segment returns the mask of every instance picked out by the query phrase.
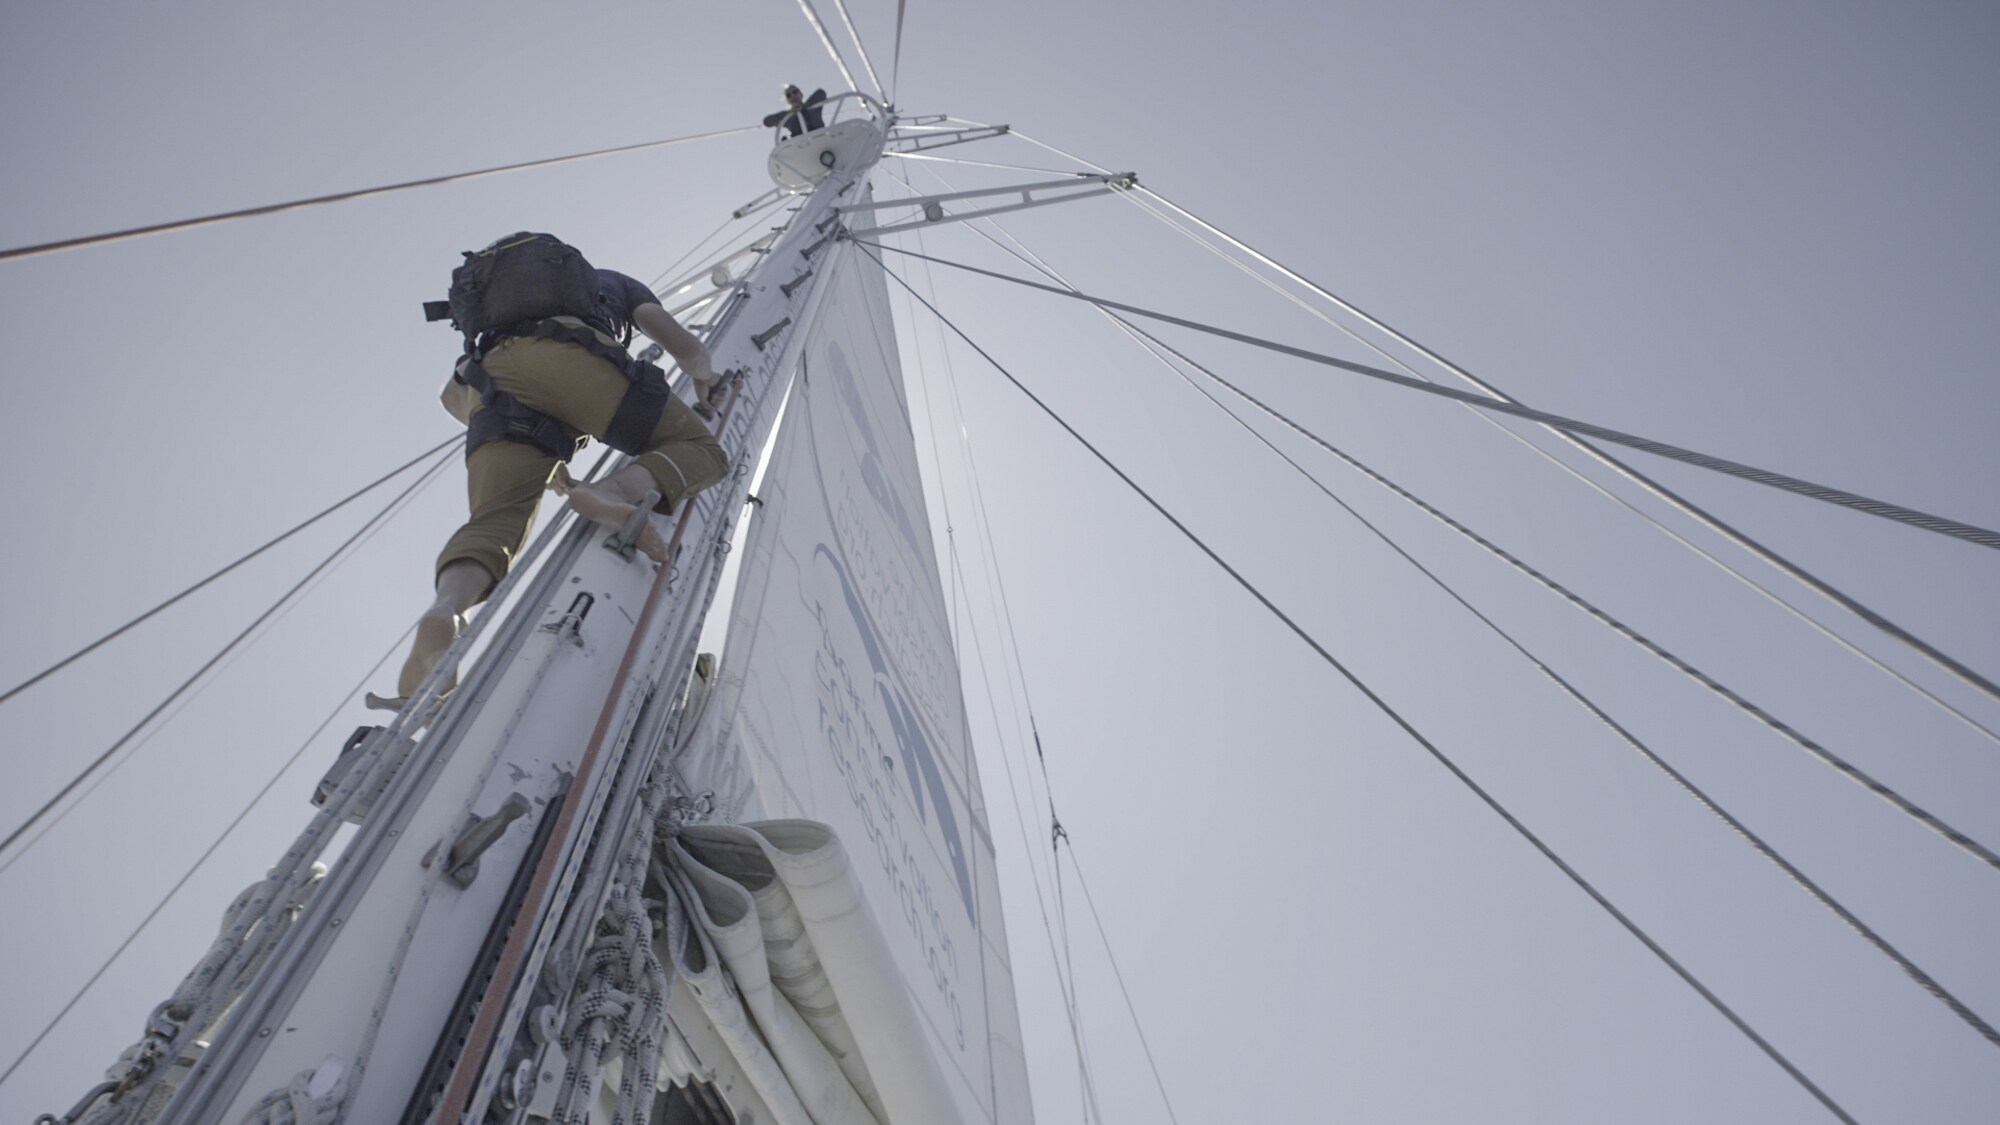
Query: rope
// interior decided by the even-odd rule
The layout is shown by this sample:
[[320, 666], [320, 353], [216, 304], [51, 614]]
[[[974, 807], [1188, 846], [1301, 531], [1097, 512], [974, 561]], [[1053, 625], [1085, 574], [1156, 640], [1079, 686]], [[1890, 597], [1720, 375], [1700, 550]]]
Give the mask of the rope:
[[1828, 1110], [1848, 1125], [1859, 1124], [1758, 1032], [1634, 922], [1378, 694], [1171, 513], [951, 321], [881, 262], [868, 244], [862, 247], [883, 269], [1002, 375], [1238, 584], [1495, 813], [1564, 874]]
[[[1738, 694], [1643, 637], [1526, 564], [1164, 342], [1106, 310], [1103, 314], [1128, 332], [1154, 356], [1432, 582], [1530, 662], [1565, 693], [1834, 914], [1989, 1041], [2000, 1047], [2000, 1033], [1667, 762], [1393, 539], [1205, 389], [1166, 361], [1163, 350], [1242, 398], [1548, 588], [1714, 692], [1727, 699], [1989, 865], [2000, 867], [2000, 857], [1954, 830]], [[1031, 252], [1026, 258], [975, 227], [977, 233], [1066, 286], [1069, 282]]]
[[316, 523], [427, 458], [463, 440], [462, 434], [445, 440], [412, 458], [258, 547], [31, 677], [0, 694], [0, 705], [5, 702], [227, 574]]
[[1362, 375], [1407, 388], [1600, 439], [1830, 503], [1999, 550], [1998, 532], [1721, 458], [1501, 400], [1496, 400], [1261, 338], [964, 264], [870, 242], [868, 245], [1107, 308], [1122, 311]]
[[802, 11], [818, 35], [823, 45], [838, 67], [849, 90], [858, 89], [859, 87], [840, 52], [830, 36], [823, 22], [809, 0], [799, 0]]
[[[131, 728], [51, 797], [36, 811], [0, 841], [1, 854], [41, 821], [72, 792], [235, 649], [317, 577], [342, 557], [343, 553], [389, 515], [405, 499], [434, 478], [434, 473], [449, 460], [451, 450], [447, 449], [432, 470], [410, 484], [266, 609]], [[0, 871], [4, 871], [25, 854], [35, 841], [31, 841], [0, 865]]]
[[761, 130], [762, 126], [752, 125], [636, 144], [601, 149], [588, 152], [445, 175], [214, 214], [206, 216], [21, 247], [0, 251], [0, 261], [31, 257], [197, 227], [317, 205], [386, 194], [407, 189], [456, 182], [505, 173]]

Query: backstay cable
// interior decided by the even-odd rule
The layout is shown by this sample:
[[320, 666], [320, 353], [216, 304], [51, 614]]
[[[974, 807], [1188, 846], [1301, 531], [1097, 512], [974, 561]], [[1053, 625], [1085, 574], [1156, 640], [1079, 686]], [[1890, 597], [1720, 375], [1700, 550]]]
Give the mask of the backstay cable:
[[[1836, 1117], [1850, 1125], [1859, 1123], [1749, 1024], [1589, 882], [1387, 702], [1255, 586], [1003, 366], [884, 264], [884, 274], [898, 282], [967, 344], [1229, 576], [1522, 837], [1572, 881]], [[881, 266], [872, 244], [858, 243]]]
[[21, 247], [0, 251], [0, 261], [42, 255], [306, 207], [391, 193], [408, 189], [473, 179], [510, 172], [692, 142], [760, 130], [762, 126], [752, 125], [562, 156], [433, 177], [214, 214], [206, 216]]
[[1141, 316], [1354, 373], [1426, 393], [1630, 447], [1736, 477], [1994, 549], [2000, 549], [1999, 532], [1677, 446], [1523, 406], [1508, 400], [1494, 399], [1250, 335], [1098, 297], [873, 242], [868, 245], [1107, 308]]

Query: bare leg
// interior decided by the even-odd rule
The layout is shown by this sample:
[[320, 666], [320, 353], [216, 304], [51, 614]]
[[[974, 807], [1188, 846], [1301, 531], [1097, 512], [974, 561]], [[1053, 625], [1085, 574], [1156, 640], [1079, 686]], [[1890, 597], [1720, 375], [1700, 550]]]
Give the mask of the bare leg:
[[435, 600], [419, 619], [412, 648], [399, 676], [398, 691], [405, 700], [413, 694], [456, 639], [465, 624], [464, 614], [492, 584], [493, 579], [483, 565], [461, 558], [448, 564], [438, 572]]
[[[621, 528], [633, 513], [639, 501], [655, 487], [651, 476], [641, 465], [628, 464], [602, 481], [593, 483], [567, 482], [568, 505], [583, 517], [601, 525], [616, 529]], [[666, 545], [656, 526], [649, 518], [642, 520], [637, 548], [658, 564], [666, 563]]]

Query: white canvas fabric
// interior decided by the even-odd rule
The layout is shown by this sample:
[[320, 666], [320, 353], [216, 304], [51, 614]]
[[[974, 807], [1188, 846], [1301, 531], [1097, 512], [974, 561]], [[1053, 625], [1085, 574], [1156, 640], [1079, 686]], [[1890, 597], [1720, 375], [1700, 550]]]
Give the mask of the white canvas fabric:
[[[746, 532], [715, 685], [675, 767], [689, 793], [713, 795], [712, 823], [759, 826], [757, 845], [786, 890], [828, 983], [817, 984], [808, 965], [787, 962], [772, 973], [774, 985], [827, 1048], [858, 1097], [887, 1125], [1024, 1122], [1032, 1118], [987, 816], [971, 743], [881, 268], [846, 242], [823, 250], [816, 306], [803, 325], [789, 398]], [[764, 903], [752, 886], [752, 908], [769, 933], [785, 933], [784, 903]], [[722, 840], [690, 831], [687, 849], [713, 868]], [[838, 1025], [844, 1022], [866, 1064], [865, 1074], [849, 1063]], [[843, 1020], [821, 1020], [830, 987]]]

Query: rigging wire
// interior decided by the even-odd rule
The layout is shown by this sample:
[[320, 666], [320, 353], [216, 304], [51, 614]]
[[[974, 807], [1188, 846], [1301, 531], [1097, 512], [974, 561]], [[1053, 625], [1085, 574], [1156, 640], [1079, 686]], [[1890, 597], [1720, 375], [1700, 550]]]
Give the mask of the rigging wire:
[[[732, 214], [692, 248], [662, 270], [648, 283], [648, 288], [654, 290], [657, 297], [659, 286], [687, 261], [694, 257], [709, 243], [721, 235], [734, 223], [759, 217], [785, 201], [787, 197], [780, 196], [739, 216]], [[718, 256], [725, 257], [738, 251], [733, 250]]]
[[1070, 169], [1056, 169], [1009, 163], [973, 160], [968, 158], [948, 157], [920, 151], [905, 152], [885, 150], [882, 155], [918, 161], [932, 161], [956, 164], [1062, 176], [1073, 175], [1085, 175]]
[[893, 91], [899, 79], [900, 57], [907, 0], [898, 0], [894, 50], [892, 62], [892, 75], [890, 88], [885, 93], [885, 101], [893, 106]]
[[[1918, 984], [1996, 1046], [2000, 1046], [2000, 1032], [1861, 920], [1568, 681], [1306, 469], [1167, 359], [1164, 352], [1229, 390], [1536, 580], [1793, 740], [1939, 834], [1990, 865], [2000, 868], [2000, 858], [1748, 701], [1636, 633], [1488, 541], [1260, 401], [1185, 354], [1105, 309], [1100, 311], [1167, 367], [1528, 660], [1549, 680], [1841, 920]], [[1003, 250], [1067, 287], [1070, 282], [1009, 234], [1017, 249], [1006, 246], [974, 224], [972, 229]], [[1004, 234], [1008, 233], [996, 221], [987, 222]]]
[[255, 207], [52, 242], [0, 250], [0, 261], [43, 255], [307, 207], [380, 195], [410, 189], [459, 181], [726, 136], [760, 130], [762, 125], [752, 125], [505, 165]]
[[[1024, 747], [1031, 737], [1043, 782], [1043, 796], [1051, 823], [1051, 881], [1055, 889], [1056, 906], [1063, 933], [1061, 962], [1057, 967], [1059, 984], [1065, 984], [1065, 1001], [1072, 1011], [1071, 1020], [1087, 1113], [1097, 1109], [1095, 1086], [1077, 999], [1079, 984], [1075, 979], [1067, 921], [1066, 903], [1061, 889], [1060, 860], [1053, 847], [1059, 833], [1066, 839], [1054, 810], [1053, 792], [1019, 652], [1018, 640], [999, 567], [971, 435], [964, 422], [964, 408], [959, 396], [950, 347], [941, 321], [933, 320], [944, 358], [953, 412], [977, 525], [975, 529], [985, 560], [989, 600], [1000, 607], [1003, 627], [1002, 670], [1005, 677], [1017, 747]], [[968, 612], [968, 627], [973, 633], [975, 649], [981, 656], [981, 673], [989, 702], [994, 696], [976, 621]], [[998, 725], [997, 709], [994, 713], [996, 735], [1011, 790], [1014, 785], [1011, 760], [1007, 756], [1008, 741]], [[966, 586], [954, 536], [953, 561], [959, 588]], [[936, 299], [935, 284], [927, 265], [921, 268], [933, 303]], [[1036, 872], [1035, 858], [1039, 849], [1025, 847], [1032, 875]], [[899, 174], [890, 174], [914, 195], [917, 190]], [[1137, 1028], [1142, 1046], [1150, 1053], [1143, 1027]], [[1025, 771], [1029, 779], [1029, 793], [1033, 798], [1033, 771]], [[1027, 730], [1021, 728], [1021, 710], [1027, 711]], [[1014, 794], [1017, 818], [1021, 817], [1018, 794]], [[917, 230], [918, 245], [923, 246], [924, 232]], [[1115, 960], [1115, 953], [1106, 945], [1107, 954]], [[1004, 658], [1011, 652], [1011, 666]], [[1026, 830], [1023, 822], [1023, 838], [1026, 845]], [[934, 445], [936, 427], [932, 427]]]
[[[2000, 687], [1974, 670], [1780, 554], [1624, 462], [1573, 435], [1553, 431], [1565, 442], [1722, 536], [1921, 655], [1940, 668], [1992, 698], [2000, 699]], [[1137, 190], [1210, 232], [1443, 368], [1468, 384], [1504, 401], [1513, 401], [1511, 397], [1313, 281], [1143, 185]], [[1797, 615], [1859, 655], [1860, 651], [1812, 618], [1676, 533], [1667, 533]], [[1108, 170], [1015, 130], [1013, 134], [1043, 149], [1101, 172]], [[1871, 657], [1866, 658], [1911, 686], [1916, 685]], [[1553, 461], [1548, 452], [1528, 443]], [[1171, 223], [1191, 238], [1192, 233]], [[1966, 717], [1947, 706], [1958, 718]], [[1350, 329], [1336, 325], [1352, 336]]]
[[[996, 709], [988, 706], [1001, 751], [1001, 765], [1006, 778], [1015, 821], [1021, 837], [1036, 900], [1072, 1039], [1084, 1077], [1082, 1083], [1090, 1104], [1095, 1102], [1094, 1085], [1088, 1077], [1088, 1059], [1074, 993], [1074, 983], [1065, 972], [1067, 941], [1065, 937], [1060, 950], [1036, 858], [1041, 852], [1032, 842], [1027, 829], [1028, 818], [1023, 808], [1020, 790], [1014, 775], [1012, 762], [1005, 752], [1007, 741]], [[944, 506], [954, 597], [954, 614], [958, 593], [967, 592], [967, 612], [964, 618], [964, 629], [970, 632], [974, 655], [979, 657], [980, 673], [989, 705], [994, 695], [976, 620], [970, 611], [970, 603], [949, 509], [949, 496], [943, 487], [942, 472], [937, 475], [941, 502]], [[956, 384], [949, 347], [939, 327], [939, 344], [952, 390], [955, 416], [961, 413], [956, 405]], [[936, 441], [936, 427], [935, 423], [931, 427], [933, 462], [941, 470], [941, 453]], [[933, 398], [926, 383], [920, 379], [919, 385], [925, 387], [926, 417], [932, 415], [929, 405]], [[960, 420], [961, 450], [969, 451], [963, 425]], [[955, 618], [953, 636], [955, 647], [962, 636]], [[1032, 774], [1029, 774], [1029, 796], [1033, 797]], [[962, 668], [964, 655], [955, 651]], [[919, 356], [919, 373], [926, 371]], [[916, 324], [913, 315], [908, 323]]]
[[[1468, 407], [1472, 413], [1597, 493], [1613, 501], [1844, 650], [1900, 684], [1990, 741], [2000, 742], [2000, 735], [1901, 671], [1848, 639], [1765, 585], [1661, 521], [1658, 517], [1579, 470], [1529, 438], [1495, 419]], [[1429, 381], [1420, 371], [1251, 267], [1169, 215], [1136, 198], [1134, 205], [1278, 294], [1405, 371]], [[1980, 687], [1979, 676], [1919, 640], [1902, 633], [1897, 625], [1800, 569], [1793, 577], [1826, 596], [1929, 657], [1976, 688]], [[1602, 464], [1614, 465], [1615, 460], [1598, 450], [1591, 455]], [[1620, 473], [1640, 484], [1632, 471]], [[1684, 503], [1681, 510], [1692, 517], [1696, 516]]]
[[850, 90], [859, 90], [859, 85], [855, 80], [846, 62], [828, 32], [823, 22], [809, 0], [799, 0], [800, 7], [820, 39], [823, 45], [836, 64]]
[[1498, 400], [1238, 332], [985, 269], [870, 242], [883, 249], [1096, 305], [1137, 315], [1358, 374], [1414, 390], [1598, 438], [1743, 479], [1990, 548], [2000, 549], [2000, 533], [1730, 460], [1527, 407], [1508, 400]]
[[864, 67], [876, 89], [886, 104], [887, 100], [887, 92], [873, 66], [864, 44], [851, 19], [845, 0], [834, 0], [834, 4], [848, 35], [855, 45]]
[[[918, 296], [933, 315], [939, 317], [971, 348], [1211, 560], [1469, 790], [1594, 901], [1837, 1118], [1849, 1125], [1859, 1125], [1844, 1109], [1601, 892], [1388, 703], [1254, 585], [1083, 436], [941, 312]], [[908, 291], [910, 285], [871, 252], [875, 248], [863, 243], [863, 250]]]
[[[1112, 966], [1116, 980], [1135, 1028], [1142, 1026], [1130, 992], [1123, 977], [1099, 912], [1096, 907], [1078, 858], [1073, 841], [1065, 831], [1062, 835], [1063, 841], [1069, 844], [1068, 853], [1094, 923]], [[1150, 1045], [1141, 1029], [1140, 1035], [1141, 1045], [1168, 1115], [1169, 1121], [1178, 1125], [1178, 1120]]]
[[[392, 516], [400, 503], [430, 482], [456, 449], [447, 447], [432, 470], [410, 484], [273, 603], [125, 733], [0, 842], [0, 854], [4, 854], [20, 838], [37, 825], [78, 786], [93, 775], [120, 750], [295, 597], [382, 521]], [[3, 873], [76, 806], [73, 802], [52, 820], [48, 827], [0, 864]]]
[[[2000, 1032], [1838, 901], [1748, 827], [1550, 666], [1381, 530], [1203, 389], [1204, 395], [1314, 485], [1515, 650], [1576, 703], [1640, 755], [1877, 950], [1889, 958], [1898, 968], [1995, 1046], [2000, 1046]], [[1800, 735], [1793, 740], [1803, 742], [1823, 759], [1931, 829], [1990, 865], [2000, 867], [2000, 857]], [[1153, 341], [1216, 382], [1230, 386], [1211, 371], [1161, 342]], [[1698, 679], [1737, 701], [1742, 697], [1689, 668]], [[1791, 730], [1744, 700], [1741, 704], [1783, 731]], [[1312, 439], [1359, 468], [1353, 459], [1316, 438]], [[1576, 596], [1560, 591], [1573, 601], [1583, 604]]]
[[272, 790], [291, 770], [338, 715], [402, 646], [416, 628], [413, 622], [383, 653], [365, 675], [351, 687], [262, 787], [243, 807], [89, 978], [0, 1075], [0, 1086], [4, 1084], [21, 1065], [122, 956]]
[[463, 440], [462, 434], [440, 442], [223, 567], [86, 645], [73, 653], [0, 694], [0, 705], [113, 640], [354, 501], [422, 461]]
[[[1071, 944], [1067, 920], [1066, 900], [1062, 890], [1059, 856], [1059, 842], [1066, 834], [1059, 823], [1051, 817], [1050, 845], [1055, 877], [1055, 895], [1058, 923], [1061, 929], [1066, 971], [1071, 985], [1070, 1001], [1073, 1011], [1077, 1009], [1076, 1000], [1077, 981], [1073, 964], [1070, 960]], [[1078, 1059], [1079, 1077], [1086, 1121], [1094, 1118], [1101, 1125], [1103, 1117], [1098, 1101], [1085, 1045], [1086, 1039], [1081, 1032], [1081, 1011], [1076, 1011], [1075, 1020], [1078, 1026]]]
[[[1758, 705], [1432, 505], [1173, 346], [1107, 310], [1099, 310], [1182, 378], [1326, 495], [1402, 553], [1401, 549], [1305, 469], [1160, 355], [1165, 352], [1337, 458], [1540, 585], [1558, 595], [1615, 632], [1768, 727], [1979, 861], [2000, 869], [2000, 856]], [[1008, 234], [1018, 250], [1004, 245], [973, 224], [971, 229], [1001, 249], [1067, 287], [1070, 282]], [[986, 221], [1006, 235], [995, 220]]]

